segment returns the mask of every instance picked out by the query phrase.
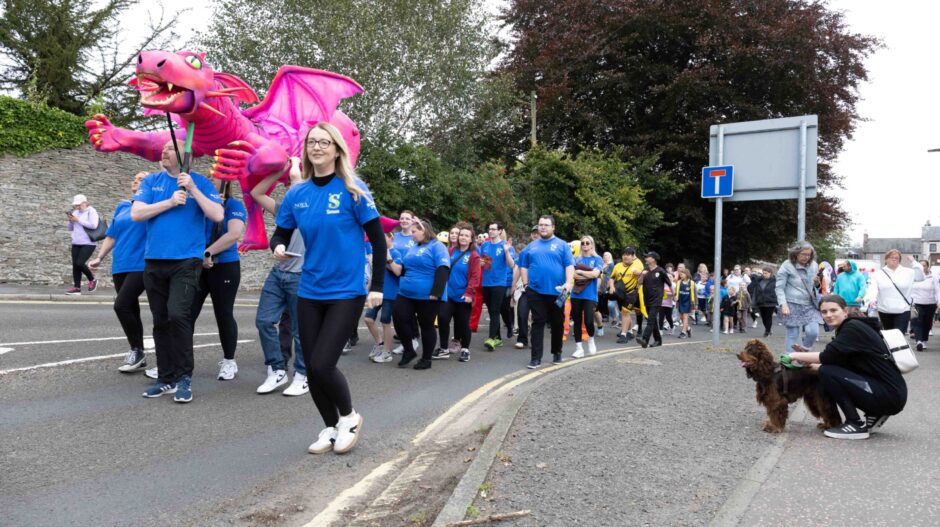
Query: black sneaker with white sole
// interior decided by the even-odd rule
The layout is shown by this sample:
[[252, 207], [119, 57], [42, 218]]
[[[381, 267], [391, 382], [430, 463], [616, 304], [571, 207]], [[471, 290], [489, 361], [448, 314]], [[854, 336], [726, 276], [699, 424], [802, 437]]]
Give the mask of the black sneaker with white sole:
[[866, 421], [865, 425], [867, 430], [871, 433], [882, 427], [887, 420], [889, 416], [866, 415]]
[[852, 440], [869, 438], [870, 434], [868, 428], [863, 424], [858, 424], [846, 422], [841, 425], [825, 430], [824, 435], [831, 438]]

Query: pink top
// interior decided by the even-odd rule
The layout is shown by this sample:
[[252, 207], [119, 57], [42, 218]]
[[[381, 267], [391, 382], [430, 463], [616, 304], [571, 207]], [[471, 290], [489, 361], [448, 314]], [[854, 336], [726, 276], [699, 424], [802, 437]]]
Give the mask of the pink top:
[[89, 206], [83, 211], [73, 211], [73, 215], [78, 219], [78, 222], [68, 222], [68, 229], [71, 233], [71, 241], [72, 245], [97, 245], [97, 242], [91, 241], [83, 226], [89, 229], [93, 229], [97, 228], [99, 220], [99, 216], [97, 212], [93, 207]]

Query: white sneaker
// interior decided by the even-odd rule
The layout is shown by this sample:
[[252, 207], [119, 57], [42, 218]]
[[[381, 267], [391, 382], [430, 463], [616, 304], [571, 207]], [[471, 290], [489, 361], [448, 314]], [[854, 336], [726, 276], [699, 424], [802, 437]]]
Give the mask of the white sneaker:
[[238, 371], [238, 368], [235, 360], [224, 359], [219, 362], [220, 368], [218, 376], [218, 380], [230, 380], [234, 379]]
[[517, 349], [523, 349], [525, 346], [525, 344], [517, 341], [514, 346]]
[[594, 337], [590, 337], [588, 343], [588, 354], [590, 355], [594, 355], [597, 353], [597, 349]]
[[383, 351], [376, 356], [372, 358], [372, 361], [376, 363], [385, 363], [390, 362], [394, 359], [392, 354], [388, 352]]
[[293, 381], [289, 387], [281, 393], [285, 396], [297, 396], [309, 393], [309, 388], [306, 375], [295, 372]]
[[348, 340], [347, 340], [342, 350], [342, 354], [345, 355], [349, 353], [353, 348], [353, 347]]
[[755, 328], [759, 327], [758, 326], [758, 321], [756, 320], [754, 320], [752, 326], [750, 327]]
[[596, 335], [599, 336], [604, 336], [604, 329], [602, 325], [597, 328], [596, 329]]
[[144, 374], [147, 378], [154, 379], [158, 379], [158, 369], [157, 367], [153, 367], [146, 370], [145, 370]]
[[391, 353], [396, 355], [400, 355], [403, 353], [404, 349], [402, 344], [400, 344], [393, 348]]
[[259, 394], [267, 394], [284, 385], [288, 382], [286, 370], [273, 370], [271, 366], [267, 366], [267, 376], [265, 382], [257, 388], [256, 392]]
[[384, 344], [382, 343], [378, 343], [373, 346], [371, 351], [370, 352], [368, 357], [371, 359], [377, 356], [381, 353], [383, 352]]
[[581, 343], [576, 343], [576, 348], [573, 354], [572, 355], [573, 358], [579, 359], [584, 357], [584, 352], [583, 347]]
[[337, 425], [337, 432], [335, 441], [333, 445], [333, 451], [338, 454], [344, 454], [350, 451], [357, 444], [363, 421], [363, 417], [353, 410], [348, 416], [341, 416]]
[[308, 447], [308, 452], [314, 454], [322, 454], [328, 452], [334, 448], [334, 443], [337, 433], [337, 429], [333, 427], [329, 427], [322, 430], [319, 434], [317, 440]]

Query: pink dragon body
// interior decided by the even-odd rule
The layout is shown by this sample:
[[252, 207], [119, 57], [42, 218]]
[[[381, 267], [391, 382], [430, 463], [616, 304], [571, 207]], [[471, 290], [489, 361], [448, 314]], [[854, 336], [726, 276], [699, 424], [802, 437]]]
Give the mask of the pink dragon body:
[[[274, 173], [286, 172], [290, 156], [300, 156], [304, 136], [309, 128], [319, 122], [329, 122], [340, 130], [349, 148], [351, 162], [355, 164], [360, 148], [359, 132], [355, 124], [336, 107], [341, 99], [361, 93], [363, 89], [353, 80], [330, 72], [289, 65], [279, 69], [264, 100], [252, 107], [240, 110], [239, 103], [253, 104], [259, 100], [254, 91], [242, 80], [228, 73], [216, 72], [205, 61], [205, 53], [145, 51], [139, 54], [135, 80], [130, 81], [141, 93], [141, 104], [148, 114], [169, 112], [183, 129], [174, 131], [179, 141], [185, 140], [187, 123], [195, 124], [192, 145], [192, 156], [212, 155], [214, 160], [210, 175], [219, 179], [239, 181], [248, 215], [247, 229], [239, 251], [266, 249], [268, 244], [261, 208], [251, 199], [249, 192], [258, 182]], [[157, 162], [172, 132], [142, 132], [114, 127], [104, 115], [98, 115], [85, 123], [94, 149], [103, 152], [123, 151]]]

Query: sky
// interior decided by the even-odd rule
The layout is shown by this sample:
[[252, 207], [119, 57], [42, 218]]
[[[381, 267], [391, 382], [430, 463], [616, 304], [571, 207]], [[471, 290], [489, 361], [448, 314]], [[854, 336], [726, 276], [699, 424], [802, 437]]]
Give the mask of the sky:
[[[835, 171], [844, 178], [844, 189], [834, 190], [853, 222], [849, 240], [859, 245], [865, 231], [872, 237], [917, 237], [925, 221], [940, 225], [936, 178], [940, 171], [940, 153], [927, 153], [927, 149], [940, 147], [940, 98], [936, 95], [940, 80], [940, 65], [936, 65], [940, 41], [937, 22], [940, 18], [940, 2], [921, 0], [901, 0], [894, 2], [879, 0], [830, 0], [829, 8], [843, 11], [850, 31], [879, 37], [886, 45], [868, 58], [869, 81], [860, 87], [857, 111], [865, 120], [857, 124], [856, 132], [834, 164]], [[193, 2], [189, 0], [162, 0], [168, 12], [191, 8], [190, 13], [182, 19], [178, 31], [183, 41], [190, 40], [211, 15], [210, 2]], [[153, 3], [143, 2], [126, 15], [128, 30], [142, 23]], [[490, 8], [503, 4], [504, 0], [486, 0]]]

